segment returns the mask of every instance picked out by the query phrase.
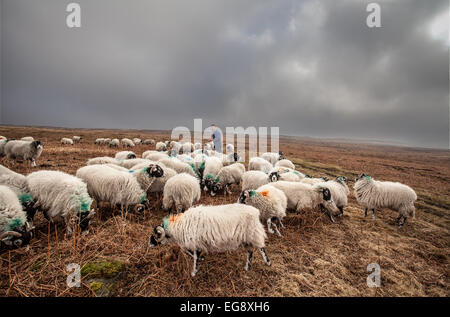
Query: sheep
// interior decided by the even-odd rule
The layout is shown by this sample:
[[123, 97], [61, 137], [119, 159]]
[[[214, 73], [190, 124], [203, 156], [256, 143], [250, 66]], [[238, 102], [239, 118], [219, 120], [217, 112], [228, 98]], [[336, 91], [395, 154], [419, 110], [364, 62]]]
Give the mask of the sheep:
[[235, 153], [230, 153], [228, 154], [224, 157], [223, 164], [230, 164], [239, 162], [243, 162], [243, 160], [241, 156], [238, 153], [234, 152]]
[[340, 211], [340, 216], [342, 216], [344, 212], [343, 209], [346, 205], [347, 207], [348, 199], [349, 189], [346, 183], [347, 179], [343, 176], [339, 176], [334, 180], [328, 181], [322, 183], [318, 183], [319, 186], [323, 184], [323, 186], [326, 186], [331, 192], [331, 194], [336, 205]]
[[192, 153], [194, 150], [194, 145], [190, 142], [186, 142], [181, 145], [181, 151], [184, 153]]
[[81, 230], [88, 233], [89, 222], [96, 213], [91, 209], [92, 199], [88, 193], [87, 185], [78, 177], [58, 171], [48, 171], [42, 170], [27, 175], [27, 181], [31, 195], [37, 200], [40, 210], [42, 210], [46, 219], [52, 222], [57, 219], [64, 219], [66, 225], [68, 237], [72, 234], [72, 226], [78, 225]]
[[277, 161], [285, 159], [285, 158], [282, 152], [280, 150], [279, 153], [267, 152], [260, 155], [260, 157], [268, 161], [269, 162], [273, 165], [277, 163]]
[[313, 186], [296, 182], [279, 181], [271, 183], [271, 185], [283, 191], [287, 198], [287, 208], [295, 210], [299, 212], [305, 209], [313, 210], [319, 207], [320, 209], [325, 208], [328, 216], [332, 222], [335, 222], [333, 218], [333, 214], [336, 214], [339, 210], [333, 200], [329, 188], [322, 184]]
[[94, 144], [100, 145], [103, 144], [105, 139], [103, 138], [97, 138], [94, 142]]
[[282, 236], [273, 220], [274, 221], [278, 221], [281, 227], [283, 227], [282, 220], [286, 215], [287, 201], [286, 195], [280, 190], [269, 184], [260, 187], [256, 190], [247, 190], [242, 192], [239, 198], [238, 202], [242, 204], [248, 204], [260, 210], [260, 219], [267, 224], [268, 233], [275, 233], [271, 227], [273, 226], [278, 236]]
[[133, 142], [135, 145], [139, 145], [142, 144], [142, 140], [139, 138], [135, 138], [134, 137]]
[[167, 145], [165, 143], [161, 142], [157, 142], [155, 147], [157, 151], [166, 151], [167, 149]]
[[127, 138], [122, 138], [124, 139], [121, 139], [122, 146], [125, 148], [126, 147], [135, 147], [135, 145], [133, 141]]
[[201, 205], [196, 207], [192, 207], [184, 213], [164, 218], [163, 223], [155, 227], [149, 242], [150, 247], [155, 247], [158, 245], [172, 242], [178, 244], [182, 251], [193, 257], [193, 269], [190, 276], [195, 276], [197, 272], [197, 260], [202, 257], [200, 253], [233, 251], [245, 246], [247, 253], [247, 258], [245, 266], [245, 270], [250, 270], [254, 248], [258, 248], [266, 264], [270, 267], [271, 263], [264, 249], [265, 245], [266, 234], [264, 228], [259, 219], [259, 210], [253, 207], [241, 204], [227, 204], [229, 205], [207, 206]]
[[145, 209], [143, 204], [147, 201], [146, 194], [146, 189], [152, 183], [151, 178], [156, 177], [161, 177], [163, 172], [159, 166], [155, 165], [146, 165], [145, 167], [129, 172], [125, 172], [103, 165], [91, 165], [77, 169], [76, 176], [82, 179], [86, 182], [89, 193], [99, 202], [108, 202], [112, 206], [126, 207], [127, 211], [129, 207], [133, 207], [135, 211], [141, 212]]
[[26, 213], [23, 211], [21, 203], [13, 191], [9, 187], [0, 185], [0, 240], [8, 246], [13, 246], [17, 248], [23, 246], [28, 245], [30, 241], [33, 237], [33, 233], [31, 225], [27, 221]]
[[22, 136], [21, 141], [24, 141], [31, 142], [35, 140], [34, 138], [30, 136], [25, 136], [27, 137], [23, 137]]
[[222, 162], [219, 158], [215, 157], [205, 157], [204, 165], [204, 169], [198, 169], [198, 172], [201, 178], [201, 184], [202, 188], [204, 185], [204, 190], [207, 191], [213, 181], [214, 178], [216, 177], [220, 170], [223, 166]]
[[105, 138], [102, 143], [104, 145], [109, 145], [109, 144], [112, 140], [109, 138]]
[[116, 165], [120, 164], [120, 161], [114, 158], [106, 156], [102, 157], [97, 157], [89, 159], [88, 158], [87, 165], [108, 164], [116, 164]]
[[81, 143], [81, 141], [82, 137], [78, 136], [73, 136], [72, 140], [76, 143]]
[[73, 145], [74, 143], [72, 139], [68, 138], [62, 138], [61, 140], [61, 144], [64, 145]]
[[417, 200], [417, 196], [414, 190], [410, 187], [399, 182], [377, 181], [365, 174], [361, 174], [355, 181], [354, 187], [354, 193], [358, 203], [366, 208], [364, 215], [366, 218], [368, 210], [372, 210], [372, 219], [376, 218], [374, 214], [376, 208], [388, 208], [396, 211], [400, 214], [397, 219], [398, 227], [401, 228], [405, 223], [408, 217], [414, 218], [415, 212], [414, 202]]
[[278, 161], [277, 161], [274, 166], [277, 167], [285, 167], [289, 168], [293, 170], [295, 170], [295, 166], [293, 162], [287, 159], [282, 159]]
[[209, 142], [204, 145], [204, 149], [208, 151], [210, 151], [214, 149], [214, 143], [211, 141]]
[[305, 184], [314, 185], [319, 184], [317, 183], [327, 182], [328, 180], [328, 178], [326, 177], [314, 178], [306, 177], [302, 179], [301, 178], [300, 182]]
[[194, 151], [197, 150], [201, 150], [202, 148], [202, 143], [198, 142], [194, 143]]
[[234, 152], [234, 145], [232, 144], [227, 144], [226, 147], [226, 153], [229, 154]]
[[146, 159], [139, 158], [136, 158], [132, 159], [127, 159], [119, 162], [119, 166], [127, 169], [131, 169], [133, 167], [138, 164], [144, 163], [149, 164], [155, 163], [156, 162]]
[[0, 158], [5, 156], [5, 149], [4, 151], [5, 146], [8, 141], [7, 139], [1, 139], [0, 142]]
[[169, 157], [167, 154], [162, 152], [147, 151], [145, 152], [144, 152], [142, 157], [146, 159], [154, 161], [158, 161]]
[[153, 145], [155, 144], [155, 140], [153, 139], [145, 139], [143, 142], [144, 145]]
[[131, 151], [120, 151], [122, 152], [117, 152], [115, 155], [115, 159], [120, 160], [135, 159], [137, 157], [135, 153]]
[[164, 158], [157, 161], [159, 162], [170, 168], [174, 170], [178, 173], [186, 173], [194, 177], [199, 178], [199, 176], [196, 170], [195, 171], [195, 167], [196, 166], [190, 165], [176, 158]]
[[267, 184], [272, 180], [270, 180], [268, 175], [265, 173], [261, 171], [256, 171], [252, 170], [254, 171], [249, 171], [245, 172], [242, 176], [242, 182], [241, 189], [242, 191], [251, 190], [255, 190], [261, 186]]
[[183, 212], [192, 206], [196, 202], [200, 201], [201, 192], [199, 183], [198, 179], [186, 173], [182, 173], [174, 176], [169, 179], [166, 183], [164, 187], [163, 194], [163, 206], [164, 210], [171, 211], [174, 206], [177, 213]]
[[6, 143], [4, 150], [6, 155], [9, 160], [15, 160], [20, 159], [25, 161], [27, 160], [31, 161], [33, 167], [36, 167], [36, 159], [39, 158], [43, 150], [43, 144], [39, 141], [26, 141], [14, 140]]
[[293, 169], [285, 167], [274, 167], [269, 174], [269, 177], [272, 182], [280, 180], [285, 181], [289, 181], [298, 182], [302, 180], [304, 178], [306, 178], [306, 175]]
[[0, 166], [0, 184], [8, 187], [15, 193], [22, 205], [27, 215], [28, 222], [29, 220], [31, 223], [37, 210], [35, 206], [35, 202], [33, 198], [30, 193], [26, 177], [23, 175], [15, 172], [1, 165]]
[[250, 170], [254, 170], [261, 171], [267, 173], [268, 173], [273, 169], [273, 165], [271, 163], [264, 159], [260, 157], [253, 157], [249, 159], [248, 169]]
[[245, 166], [240, 163], [234, 163], [234, 164], [222, 167], [219, 172], [215, 178], [213, 183], [209, 186], [211, 196], [215, 196], [219, 190], [224, 189], [224, 195], [228, 194], [231, 195], [231, 192], [229, 188], [232, 184], [240, 184], [242, 177], [245, 172]]
[[112, 139], [109, 143], [109, 147], [111, 148], [113, 147], [118, 148], [120, 143], [119, 139], [116, 138]]
[[[167, 167], [160, 163], [158, 163], [158, 165], [163, 171], [163, 175], [162, 177], [154, 178], [153, 181], [147, 189], [147, 194], [155, 193], [159, 198], [159, 193], [163, 193], [164, 187], [167, 181], [172, 177], [178, 174], [177, 173], [176, 171], [172, 169]], [[142, 163], [135, 166], [130, 170], [136, 170], [144, 168], [149, 165], [146, 163]]]

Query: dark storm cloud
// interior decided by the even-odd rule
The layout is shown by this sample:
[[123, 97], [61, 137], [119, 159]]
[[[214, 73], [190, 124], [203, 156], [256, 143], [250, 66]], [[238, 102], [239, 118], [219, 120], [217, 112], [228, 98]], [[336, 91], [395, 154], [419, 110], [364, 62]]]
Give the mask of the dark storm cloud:
[[[69, 30], [65, 25], [65, 2], [58, 0], [3, 0], [1, 28], [2, 32], [2, 121], [7, 124], [45, 125], [79, 127], [171, 129], [179, 125], [193, 127], [192, 118], [203, 118], [205, 126], [211, 120], [222, 126], [279, 126], [281, 134], [377, 139], [431, 147], [448, 147], [449, 127], [448, 38], [436, 37], [430, 28], [435, 20], [449, 9], [447, 1], [379, 1], [382, 8], [382, 28], [370, 29], [365, 26], [367, 1], [350, 0], [342, 1], [211, 1], [207, 0], [181, 1], [78, 1], [82, 9], [82, 28]], [[448, 17], [443, 29], [448, 31]]]

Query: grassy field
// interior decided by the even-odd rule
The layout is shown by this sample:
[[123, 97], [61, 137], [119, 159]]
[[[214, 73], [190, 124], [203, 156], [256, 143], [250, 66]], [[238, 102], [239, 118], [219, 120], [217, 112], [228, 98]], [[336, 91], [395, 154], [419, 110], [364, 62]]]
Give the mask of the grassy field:
[[[338, 296], [450, 296], [449, 264], [450, 246], [450, 151], [375, 145], [345, 143], [288, 137], [280, 140], [280, 148], [295, 164], [298, 170], [314, 176], [346, 176], [351, 189], [355, 175], [365, 172], [376, 179], [403, 182], [415, 189], [418, 195], [416, 217], [399, 230], [395, 225], [396, 213], [390, 210], [377, 210], [375, 220], [363, 217], [363, 211], [351, 194], [344, 216], [333, 225], [325, 215], [315, 212], [288, 215], [284, 222], [283, 238], [269, 234], [266, 250], [272, 262], [272, 267], [265, 266], [259, 254], [255, 254], [252, 270], [248, 272], [243, 270], [246, 255], [244, 251], [222, 254], [210, 254], [200, 263], [198, 276], [191, 278], [190, 273], [192, 260], [175, 245], [149, 249], [148, 242], [153, 226], [160, 223], [165, 214], [160, 208], [160, 202], [153, 199], [143, 218], [131, 214], [126, 220], [120, 211], [100, 210], [88, 235], [64, 239], [64, 226], [60, 224], [49, 224], [40, 213], [35, 217], [36, 235], [28, 251], [0, 249], [0, 296]], [[44, 142], [44, 151], [35, 170], [24, 164], [11, 165], [5, 158], [0, 163], [24, 174], [41, 169], [59, 170], [73, 174], [91, 157], [113, 155], [117, 150], [92, 144], [96, 137], [118, 137], [168, 139], [170, 133], [163, 131], [80, 130], [0, 126], [0, 134], [12, 139], [30, 135]], [[66, 282], [68, 274], [66, 267], [70, 262], [81, 265], [82, 281], [81, 287], [68, 288]], [[381, 288], [368, 288], [366, 284], [368, 263], [378, 263], [381, 268]], [[235, 202], [241, 189], [234, 186], [232, 198], [202, 196], [201, 204], [219, 204]], [[83, 135], [83, 143], [72, 146], [60, 146], [59, 139], [74, 135]], [[139, 146], [132, 150], [138, 155], [153, 147]]]

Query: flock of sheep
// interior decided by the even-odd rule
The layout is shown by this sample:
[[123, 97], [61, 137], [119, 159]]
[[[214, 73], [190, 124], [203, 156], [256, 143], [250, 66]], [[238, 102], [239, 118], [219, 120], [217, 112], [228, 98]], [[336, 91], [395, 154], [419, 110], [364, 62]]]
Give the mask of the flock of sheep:
[[[260, 251], [266, 264], [271, 265], [265, 250], [266, 231], [281, 236], [282, 222], [288, 210], [299, 212], [306, 210], [324, 211], [333, 223], [335, 216], [342, 216], [350, 191], [343, 176], [329, 181], [326, 177], [313, 178], [297, 170], [293, 162], [285, 158], [282, 153], [264, 153], [257, 157], [250, 158], [247, 171], [239, 154], [235, 152], [232, 143], [226, 146], [227, 154], [216, 152], [210, 143], [204, 144], [181, 143], [174, 141], [156, 142], [150, 139], [143, 141], [126, 139], [96, 139], [95, 144], [101, 145], [133, 147], [137, 144], [155, 145], [155, 150], [145, 151], [139, 159], [134, 152], [128, 150], [116, 152], [115, 157], [96, 157], [88, 160], [86, 166], [79, 168], [75, 176], [59, 171], [36, 171], [25, 176], [0, 165], [0, 238], [7, 246], [20, 247], [28, 244], [33, 237], [33, 217], [37, 211], [42, 211], [48, 221], [64, 220], [67, 228], [66, 234], [70, 236], [75, 229], [88, 233], [89, 223], [95, 213], [92, 203], [95, 199], [97, 207], [107, 205], [128, 212], [140, 213], [149, 208], [149, 200], [162, 198], [162, 207], [170, 215], [154, 228], [149, 242], [152, 247], [169, 242], [177, 243], [182, 251], [193, 257], [194, 264], [191, 276], [197, 274], [197, 262], [205, 253], [230, 251], [244, 247], [247, 251], [246, 270], [250, 269], [254, 248]], [[399, 212], [398, 225], [403, 226], [408, 217], [414, 217], [416, 194], [411, 188], [401, 183], [377, 181], [363, 173], [355, 180], [354, 193], [358, 203], [365, 208], [365, 217], [370, 209], [374, 219], [374, 209], [389, 208]], [[31, 161], [34, 166], [43, 149], [43, 144], [33, 139], [9, 140], [0, 136], [0, 155], [13, 162], [17, 160]], [[237, 203], [220, 205], [197, 205], [202, 193], [214, 196], [220, 193], [230, 195], [232, 185], [240, 186], [240, 195]], [[60, 139], [62, 144], [71, 144], [82, 141], [80, 137]]]

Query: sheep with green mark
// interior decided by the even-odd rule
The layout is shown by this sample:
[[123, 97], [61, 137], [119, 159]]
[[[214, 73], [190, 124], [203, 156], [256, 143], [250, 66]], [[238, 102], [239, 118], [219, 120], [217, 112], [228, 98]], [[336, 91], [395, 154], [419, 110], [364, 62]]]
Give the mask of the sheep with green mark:
[[220, 190], [224, 190], [225, 197], [227, 194], [231, 195], [230, 186], [234, 184], [240, 184], [242, 177], [245, 172], [245, 166], [240, 163], [235, 163], [230, 165], [222, 167], [212, 183], [211, 182], [209, 188], [211, 196], [215, 196]]
[[347, 206], [348, 200], [348, 195], [350, 191], [346, 183], [347, 179], [343, 176], [339, 176], [334, 180], [327, 181], [322, 183], [317, 183], [317, 185], [323, 184], [325, 186], [331, 191], [331, 194], [336, 205], [340, 211], [340, 216], [342, 216], [344, 212], [344, 208]]
[[183, 212], [192, 206], [192, 205], [200, 200], [201, 192], [199, 183], [197, 178], [185, 173], [181, 173], [174, 176], [169, 179], [166, 183], [164, 187], [163, 196], [163, 207], [166, 211], [171, 212], [174, 208], [177, 213]]

